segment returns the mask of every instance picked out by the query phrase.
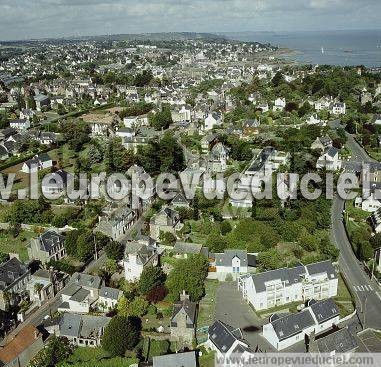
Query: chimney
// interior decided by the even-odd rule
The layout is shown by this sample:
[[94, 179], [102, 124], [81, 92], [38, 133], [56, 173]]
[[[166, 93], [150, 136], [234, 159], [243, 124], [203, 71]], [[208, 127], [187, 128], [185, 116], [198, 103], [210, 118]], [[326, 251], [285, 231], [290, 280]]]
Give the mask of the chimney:
[[190, 298], [188, 294], [187, 295], [185, 290], [183, 290], [182, 294], [180, 296], [180, 301], [182, 301], [182, 302], [186, 300], [189, 300]]

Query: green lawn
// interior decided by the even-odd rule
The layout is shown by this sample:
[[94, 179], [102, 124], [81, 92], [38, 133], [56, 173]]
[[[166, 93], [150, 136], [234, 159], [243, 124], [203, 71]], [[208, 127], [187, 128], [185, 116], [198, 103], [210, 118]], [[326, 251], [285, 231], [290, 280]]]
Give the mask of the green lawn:
[[345, 209], [348, 214], [348, 216], [357, 222], [362, 222], [366, 220], [370, 215], [371, 214], [359, 208], [357, 208], [354, 206], [354, 202], [352, 200], [351, 202], [347, 201], [345, 207]]
[[22, 261], [25, 261], [29, 259], [27, 251], [27, 247], [26, 247], [31, 239], [37, 237], [37, 234], [31, 231], [23, 231], [15, 238], [11, 235], [5, 232], [7, 231], [2, 231], [0, 234], [0, 252], [7, 253], [18, 253]]
[[199, 306], [199, 311], [197, 323], [197, 327], [200, 328], [212, 325], [214, 321], [214, 319], [216, 304], [217, 290], [219, 286], [219, 282], [216, 280], [205, 280], [205, 294], [204, 298], [200, 301]]
[[297, 307], [297, 306], [301, 304], [303, 302], [294, 302], [286, 304], [267, 309], [263, 311], [256, 311], [254, 310], [257, 315], [261, 318], [264, 318], [272, 314], [281, 312], [284, 313], [288, 312], [290, 313], [294, 313], [298, 312]]
[[351, 314], [354, 310], [354, 301], [351, 294], [346, 285], [343, 279], [341, 273], [339, 276], [338, 290], [338, 294], [334, 299], [339, 309], [341, 317], [345, 317]]
[[200, 367], [214, 367], [215, 365], [215, 352], [211, 352], [207, 353], [204, 351], [203, 350], [203, 354], [199, 359], [199, 363]]
[[126, 367], [138, 362], [137, 359], [125, 358], [119, 357], [111, 358], [108, 353], [99, 347], [95, 348], [77, 347], [72, 355], [64, 362], [59, 365], [61, 367], [75, 366], [78, 367]]

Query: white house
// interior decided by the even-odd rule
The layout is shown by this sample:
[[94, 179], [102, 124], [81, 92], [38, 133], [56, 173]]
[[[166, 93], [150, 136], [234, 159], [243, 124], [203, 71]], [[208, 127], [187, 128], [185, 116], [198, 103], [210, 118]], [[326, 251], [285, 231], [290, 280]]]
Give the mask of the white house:
[[[71, 174], [63, 170], [59, 170], [57, 171], [52, 173], [41, 181], [41, 189], [44, 196], [48, 197], [48, 195], [51, 195], [60, 194], [64, 192], [66, 187], [67, 187], [67, 183], [71, 177]], [[49, 178], [49, 180], [46, 179]]]
[[13, 128], [18, 131], [24, 131], [30, 128], [31, 125], [29, 120], [27, 119], [16, 119], [10, 121], [10, 127]]
[[135, 136], [135, 132], [132, 128], [128, 127], [122, 127], [117, 130], [115, 135], [122, 138], [128, 137], [126, 138], [133, 138]]
[[309, 125], [313, 125], [322, 123], [321, 122], [321, 121], [318, 116], [317, 114], [313, 114], [308, 117], [310, 118], [307, 118], [306, 123]]
[[139, 279], [145, 267], [152, 266], [156, 267], [159, 263], [159, 251], [155, 244], [145, 244], [137, 241], [133, 241], [126, 244], [125, 256], [123, 262], [124, 271], [125, 279], [129, 281], [135, 281]]
[[374, 231], [374, 232], [379, 233], [381, 232], [381, 208], [376, 211], [372, 213], [372, 214], [368, 219], [368, 221], [371, 225]]
[[356, 197], [355, 202], [355, 206], [360, 208], [365, 211], [370, 212], [375, 212], [379, 209], [381, 208], [381, 200], [376, 198], [376, 197], [375, 193], [371, 193], [367, 198]]
[[286, 101], [285, 98], [277, 98], [274, 102], [273, 111], [283, 111], [286, 105]]
[[230, 250], [226, 250], [222, 253], [209, 254], [209, 258], [211, 259], [209, 266], [209, 273], [208, 277], [212, 279], [218, 279], [224, 281], [229, 274], [233, 277], [234, 281], [240, 274], [246, 274], [249, 270], [249, 268], [254, 268], [256, 265], [256, 258], [253, 254], [249, 254], [244, 250], [236, 250], [232, 249]]
[[336, 102], [332, 104], [331, 108], [331, 112], [335, 115], [342, 115], [346, 113], [346, 104], [341, 102]]
[[62, 304], [58, 306], [58, 311], [61, 312], [89, 313], [90, 307], [94, 307], [99, 297], [99, 291], [104, 285], [104, 281], [99, 276], [95, 276], [82, 273], [75, 273], [70, 280], [68, 285], [62, 290], [61, 295]]
[[71, 344], [82, 347], [95, 347], [100, 346], [103, 333], [111, 318], [104, 316], [73, 314], [65, 313], [59, 323], [57, 332], [55, 331], [56, 335], [62, 337], [67, 338]]
[[340, 319], [340, 314], [338, 308], [332, 299], [328, 299], [320, 302], [312, 301], [310, 302], [308, 307], [301, 311], [295, 314], [288, 314], [285, 316], [275, 314], [270, 317], [270, 323], [263, 325], [263, 336], [273, 347], [279, 351], [292, 346], [297, 343], [305, 341], [305, 338], [312, 334], [319, 334], [328, 330], [339, 323]]
[[102, 287], [99, 292], [99, 296], [97, 305], [99, 309], [104, 310], [111, 310], [115, 309], [116, 306], [123, 293], [121, 290], [113, 288], [107, 287]]
[[320, 156], [317, 161], [316, 166], [317, 169], [321, 169], [324, 168], [329, 171], [335, 171], [340, 169], [342, 164], [342, 161], [339, 154], [339, 150], [335, 147], [331, 146], [326, 149], [323, 155]]
[[204, 121], [204, 130], [207, 131], [214, 129], [212, 128], [214, 127], [222, 124], [222, 118], [221, 114], [216, 112], [211, 112], [213, 113], [208, 113]]
[[208, 158], [208, 170], [211, 172], [224, 172], [227, 168], [227, 162], [229, 158], [229, 149], [226, 147], [220, 142], [216, 144], [212, 147], [212, 148]]
[[258, 105], [258, 109], [259, 109], [264, 113], [268, 112], [269, 110], [269, 106], [267, 102], [262, 102], [264, 103], [259, 103]]
[[45, 153], [42, 154], [38, 155], [37, 155], [33, 158], [25, 162], [22, 166], [21, 171], [25, 173], [34, 173], [39, 171], [40, 170], [49, 168], [53, 167], [53, 162], [49, 155]]
[[324, 299], [337, 296], [338, 280], [337, 273], [329, 260], [317, 263], [311, 264], [305, 266], [299, 265], [293, 268], [283, 268], [256, 274], [246, 274], [238, 278], [238, 287], [245, 299], [257, 310], [265, 310], [274, 307], [294, 302], [304, 302], [311, 299]]
[[254, 354], [254, 353], [246, 342], [243, 337], [242, 331], [238, 328], [234, 328], [226, 324], [219, 320], [217, 320], [213, 325], [209, 327], [208, 332], [208, 339], [204, 346], [208, 349], [216, 352], [216, 357], [219, 358], [223, 357], [228, 358], [232, 355], [236, 355], [240, 354], [242, 358], [247, 358]]
[[315, 102], [314, 107], [316, 111], [320, 111], [324, 109], [329, 109], [330, 106], [332, 101], [332, 98], [322, 97], [324, 98], [322, 98]]

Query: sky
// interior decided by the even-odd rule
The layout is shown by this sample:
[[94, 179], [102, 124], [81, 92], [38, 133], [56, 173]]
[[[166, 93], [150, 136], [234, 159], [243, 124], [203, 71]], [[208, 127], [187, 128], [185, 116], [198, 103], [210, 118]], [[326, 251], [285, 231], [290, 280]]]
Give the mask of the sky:
[[180, 31], [209, 32], [273, 31], [357, 29], [380, 29], [379, 19], [381, 12], [381, 0], [376, 0], [0, 0], [0, 40], [8, 40], [40, 38], [132, 33], [171, 32]]

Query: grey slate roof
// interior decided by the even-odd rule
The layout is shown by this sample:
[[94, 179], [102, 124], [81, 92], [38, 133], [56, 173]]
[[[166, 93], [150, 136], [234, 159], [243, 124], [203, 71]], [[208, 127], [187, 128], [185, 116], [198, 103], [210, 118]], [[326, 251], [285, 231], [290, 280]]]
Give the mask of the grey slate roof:
[[314, 275], [324, 273], [326, 273], [329, 279], [334, 279], [338, 277], [337, 273], [333, 266], [331, 261], [327, 260], [328, 261], [324, 261], [316, 263], [306, 265], [307, 271], [310, 275]]
[[175, 318], [179, 312], [183, 310], [186, 313], [187, 317], [187, 324], [192, 327], [195, 325], [196, 321], [196, 310], [197, 304], [187, 299], [183, 300], [185, 301], [180, 301], [175, 303], [173, 307], [173, 309], [171, 321], [171, 326], [172, 326], [176, 327], [177, 325]]
[[107, 325], [110, 322], [111, 318], [102, 316], [82, 315], [70, 313], [65, 313], [63, 316], [59, 325], [60, 335], [66, 337], [77, 337], [89, 339], [97, 339], [101, 337], [102, 331]]
[[5, 262], [0, 265], [0, 290], [4, 290], [13, 283], [19, 278], [29, 271], [17, 258], [12, 258]]
[[247, 252], [244, 250], [225, 250], [225, 252], [220, 254], [215, 254], [216, 266], [231, 266], [232, 264], [232, 260], [236, 257], [238, 257], [241, 261], [241, 266], [247, 266], [247, 261], [248, 263], [247, 256]]
[[355, 337], [349, 332], [348, 328], [344, 328], [330, 334], [315, 340], [320, 353], [330, 353], [334, 351], [337, 353], [345, 353], [351, 351], [355, 349], [359, 346]]
[[72, 295], [70, 299], [72, 301], [78, 302], [82, 302], [90, 295], [90, 291], [86, 289], [82, 288], [79, 288], [77, 292]]
[[100, 289], [103, 283], [102, 279], [98, 276], [91, 275], [82, 273], [76, 273], [78, 272], [74, 273], [70, 281], [72, 283], [77, 284], [75, 285], [91, 288], [95, 288]]
[[333, 157], [340, 151], [335, 147], [332, 146], [328, 148], [326, 152], [327, 155], [331, 157]]
[[243, 336], [240, 329], [235, 329], [229, 325], [225, 324], [221, 321], [217, 320], [212, 326], [210, 326], [208, 331], [209, 339], [216, 347], [220, 352], [225, 353], [230, 350], [230, 349], [236, 340], [242, 340]]
[[118, 289], [107, 287], [102, 287], [99, 292], [99, 296], [102, 297], [111, 299], [116, 300], [118, 300], [121, 293], [122, 292]]
[[49, 230], [40, 235], [38, 239], [40, 244], [40, 248], [42, 251], [49, 252], [55, 248], [56, 246], [63, 245], [65, 238], [64, 236], [52, 230]]
[[175, 253], [188, 254], [200, 254], [202, 249], [202, 245], [200, 244], [192, 243], [180, 242], [176, 242], [173, 248], [173, 252]]
[[328, 299], [314, 303], [310, 306], [311, 310], [315, 316], [319, 324], [320, 324], [333, 318], [337, 316], [339, 316], [339, 309], [331, 298]]
[[251, 275], [255, 286], [256, 292], [262, 292], [266, 290], [265, 283], [276, 280], [280, 280], [288, 286], [295, 284], [301, 281], [306, 272], [310, 275], [314, 275], [319, 274], [326, 273], [329, 280], [337, 278], [337, 273], [332, 264], [329, 260], [312, 264], [310, 264], [305, 266], [301, 265], [291, 268], [284, 268], [278, 269], [256, 274]]
[[292, 336], [301, 333], [305, 329], [316, 324], [311, 314], [309, 309], [307, 309], [295, 314], [290, 314], [283, 317], [278, 318], [272, 321], [271, 323], [277, 336], [280, 341], [288, 338]]
[[197, 367], [197, 362], [196, 351], [180, 353], [153, 357], [153, 367]]
[[262, 292], [266, 290], [265, 283], [276, 280], [280, 280], [288, 285], [296, 284], [296, 283], [300, 282], [301, 278], [305, 273], [305, 269], [303, 265], [299, 265], [293, 268], [283, 268], [269, 271], [252, 275], [252, 277], [256, 291], [258, 292]]

